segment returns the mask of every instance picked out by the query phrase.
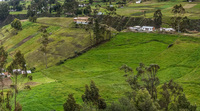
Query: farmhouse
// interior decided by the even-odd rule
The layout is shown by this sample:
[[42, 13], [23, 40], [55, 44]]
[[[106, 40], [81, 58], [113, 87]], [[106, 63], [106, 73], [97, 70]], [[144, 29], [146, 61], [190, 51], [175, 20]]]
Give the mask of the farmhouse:
[[74, 20], [75, 23], [78, 24], [88, 24], [89, 23], [88, 19], [90, 18], [88, 17], [75, 17]]
[[80, 4], [77, 6], [82, 7], [88, 6], [85, 4]]
[[131, 31], [142, 31], [141, 26], [136, 26], [132, 27], [127, 28]]
[[105, 13], [101, 12], [98, 12], [97, 15], [103, 15]]
[[4, 72], [5, 77], [11, 77], [11, 74], [7, 72]]
[[11, 74], [7, 72], [3, 72], [5, 73], [0, 73], [0, 76], [5, 77], [11, 77]]
[[151, 32], [155, 30], [155, 27], [151, 26], [143, 26], [142, 29], [144, 31]]
[[177, 31], [176, 30], [172, 28], [160, 28], [160, 31], [173, 32]]
[[135, 2], [137, 3], [136, 4], [143, 2], [141, 1], [143, 0], [139, 0]]

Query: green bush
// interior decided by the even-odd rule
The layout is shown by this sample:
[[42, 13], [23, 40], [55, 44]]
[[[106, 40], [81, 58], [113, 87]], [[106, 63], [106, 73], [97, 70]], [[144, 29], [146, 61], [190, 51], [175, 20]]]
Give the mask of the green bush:
[[34, 24], [37, 20], [37, 17], [35, 16], [31, 17], [30, 15], [29, 20], [30, 22], [34, 22]]
[[16, 18], [12, 21], [11, 26], [11, 27], [17, 29], [18, 30], [22, 30], [22, 25], [19, 19]]

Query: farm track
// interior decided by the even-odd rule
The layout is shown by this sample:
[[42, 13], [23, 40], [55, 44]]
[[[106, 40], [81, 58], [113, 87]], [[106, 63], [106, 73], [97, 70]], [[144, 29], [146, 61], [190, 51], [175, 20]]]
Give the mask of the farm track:
[[20, 46], [29, 40], [34, 37], [39, 33], [38, 32], [34, 33], [34, 34], [29, 36], [21, 41], [17, 44], [10, 49], [14, 49]]

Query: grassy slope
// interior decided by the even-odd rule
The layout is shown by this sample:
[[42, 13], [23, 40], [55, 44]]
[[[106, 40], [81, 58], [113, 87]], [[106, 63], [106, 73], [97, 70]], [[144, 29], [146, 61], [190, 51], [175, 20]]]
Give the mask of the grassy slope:
[[163, 16], [164, 19], [168, 19], [168, 18], [173, 16], [173, 13], [172, 15], [171, 11], [174, 5], [178, 4], [182, 4], [184, 6], [190, 4], [198, 4], [195, 6], [190, 8], [186, 8], [187, 13], [184, 15], [189, 17], [187, 18], [194, 19], [199, 19], [200, 15], [199, 8], [199, 2], [192, 2], [192, 3], [176, 1], [177, 2], [166, 1], [168, 2], [144, 2], [140, 4], [138, 4], [132, 3], [127, 6], [129, 7], [119, 8], [117, 9], [117, 13], [121, 15], [128, 16], [142, 17], [144, 16], [142, 11], [146, 11], [146, 17], [151, 18], [152, 18], [154, 13], [157, 9], [161, 9]]
[[[12, 29], [10, 25], [6, 26], [1, 30], [0, 30], [4, 35], [4, 37], [0, 38], [3, 42], [3, 45], [9, 53], [9, 58], [8, 62], [10, 62], [11, 61], [14, 54], [17, 50], [21, 50], [24, 55], [25, 53], [25, 59], [26, 57], [28, 67], [37, 67], [35, 68], [40, 69], [44, 68], [44, 58], [43, 54], [40, 50], [41, 44], [40, 45], [41, 39], [41, 32], [38, 31], [39, 27], [43, 25], [50, 26], [46, 29], [49, 33], [53, 33], [49, 36], [50, 42], [48, 48], [48, 65], [50, 66], [55, 65], [58, 61], [63, 60], [70, 56], [73, 56], [75, 51], [79, 52], [80, 51], [86, 48], [90, 45], [90, 42], [89, 33], [87, 32], [83, 29], [71, 28], [71, 23], [72, 25], [73, 19], [71, 18], [38, 18], [38, 23], [24, 22], [22, 23], [23, 27], [23, 30], [19, 31], [17, 35], [13, 34], [14, 30], [15, 29]], [[26, 38], [31, 35], [35, 36], [29, 40], [21, 45], [16, 45], [18, 44]]]
[[[20, 91], [18, 96], [18, 100], [22, 105], [24, 111], [29, 110], [35, 111], [38, 110], [48, 111], [49, 110], [55, 109], [59, 111], [63, 110], [62, 104], [64, 103], [69, 93], [74, 93], [76, 99], [78, 103], [82, 103], [81, 96], [84, 91], [84, 85], [89, 84], [90, 80], [94, 80], [99, 88], [100, 90], [100, 94], [105, 98], [108, 103], [117, 99], [121, 96], [123, 96], [123, 93], [130, 90], [123, 76], [123, 72], [119, 70], [119, 67], [124, 64], [126, 64], [134, 69], [135, 69], [141, 61], [147, 65], [154, 63], [159, 64], [161, 68], [158, 74], [160, 78], [161, 83], [167, 82], [171, 79], [175, 79], [175, 81], [180, 83], [184, 87], [186, 95], [191, 102], [200, 106], [199, 83], [200, 75], [200, 70], [198, 64], [200, 60], [199, 53], [200, 55], [200, 39], [196, 38], [186, 37], [182, 37], [171, 35], [152, 34], [140, 33], [120, 33], [118, 36], [107, 43], [101, 45], [74, 59], [66, 61], [64, 65], [56, 66], [52, 67], [33, 74], [33, 77], [37, 79], [39, 75], [40, 76], [50, 78], [50, 82], [34, 87], [29, 91]], [[167, 50], [167, 46], [172, 43], [175, 45]], [[38, 82], [36, 79], [32, 81]]]

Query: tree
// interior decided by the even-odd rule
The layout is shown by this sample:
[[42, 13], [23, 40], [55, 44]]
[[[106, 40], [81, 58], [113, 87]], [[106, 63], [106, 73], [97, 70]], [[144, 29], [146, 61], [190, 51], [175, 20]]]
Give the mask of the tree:
[[52, 8], [57, 12], [56, 15], [57, 17], [61, 17], [60, 16], [62, 12], [63, 8], [61, 4], [62, 3], [56, 2], [56, 5]]
[[7, 17], [9, 14], [9, 5], [8, 4], [4, 2], [0, 2], [0, 20], [4, 20], [6, 17], [7, 19]]
[[[152, 99], [156, 100], [157, 98], [157, 88], [155, 88], [159, 85], [160, 81], [159, 83], [159, 78], [157, 76], [157, 72], [160, 68], [159, 66], [155, 64], [151, 64], [151, 65], [147, 67], [142, 63], [140, 63], [140, 66], [136, 68], [137, 72], [138, 72], [137, 75], [133, 76], [134, 77], [130, 76], [127, 81], [131, 86], [132, 89], [137, 90], [141, 89], [142, 88], [146, 88], [149, 92], [150, 96], [151, 94]], [[137, 80], [140, 78], [142, 80]], [[137, 82], [139, 81], [143, 83], [141, 83]]]
[[103, 39], [104, 41], [105, 31], [106, 31], [105, 27], [100, 25], [97, 19], [95, 19], [94, 28], [93, 27], [94, 36], [96, 44], [100, 43]]
[[195, 111], [197, 107], [196, 108], [196, 104], [195, 106], [190, 104], [190, 103], [185, 96], [185, 94], [182, 94], [182, 95], [178, 97], [178, 99], [177, 104], [178, 102], [177, 107], [178, 111], [184, 111], [188, 110], [191, 111]]
[[93, 41], [94, 41], [92, 37], [92, 32], [94, 23], [92, 22], [94, 22], [94, 18], [88, 18], [89, 23], [86, 25], [85, 24], [85, 28], [86, 32], [88, 32], [90, 36], [90, 40], [92, 46], [93, 45]]
[[20, 6], [20, 1], [22, 0], [10, 0], [9, 3], [10, 7], [11, 5], [13, 10], [14, 9], [19, 10], [17, 9], [22, 6]]
[[158, 111], [158, 105], [156, 102], [155, 104], [153, 100], [152, 100], [150, 95], [148, 91], [145, 89], [144, 90], [140, 89], [137, 94], [135, 98], [135, 100], [136, 106], [139, 111]]
[[162, 14], [160, 9], [159, 8], [156, 12], [155, 10], [154, 16], [154, 20], [155, 28], [157, 29], [161, 27], [162, 23]]
[[19, 19], [15, 18], [12, 22], [11, 25], [12, 27], [18, 30], [22, 30], [22, 25]]
[[171, 79], [168, 83], [164, 83], [161, 88], [162, 88], [162, 91], [159, 93], [162, 95], [159, 101], [159, 103], [162, 109], [165, 109], [165, 111], [168, 111], [170, 105], [172, 109], [173, 107], [173, 109], [176, 108], [177, 100], [179, 97], [180, 96], [182, 95], [183, 89], [180, 85], [176, 83], [172, 80]]
[[[162, 87], [162, 91], [160, 92], [162, 96], [161, 97], [159, 101], [159, 103], [161, 107], [162, 108], [163, 108], [167, 111], [169, 107], [170, 106], [176, 105], [172, 103], [176, 103], [178, 98], [178, 97], [182, 95], [183, 89], [180, 85], [176, 83], [172, 80], [171, 79], [168, 83], [164, 83], [164, 85]], [[171, 104], [172, 104], [174, 105], [170, 105]]]
[[63, 104], [64, 110], [65, 111], [79, 111], [80, 110], [80, 106], [77, 104], [76, 103], [75, 98], [74, 100], [73, 94], [69, 94], [68, 97], [67, 101], [65, 101], [67, 102]]
[[96, 86], [94, 82], [95, 81], [91, 81], [90, 85], [90, 89], [87, 84], [85, 87], [85, 91], [83, 95], [82, 96], [83, 103], [84, 101], [85, 103], [90, 105], [91, 108], [91, 105], [97, 106], [99, 110], [100, 109], [104, 109], [106, 108], [106, 104], [103, 98], [101, 98], [101, 96], [99, 94], [99, 90]]
[[48, 2], [50, 5], [49, 13], [50, 12], [51, 13], [52, 12], [52, 8], [51, 5], [55, 3], [57, 1], [55, 0], [49, 0]]
[[83, 11], [85, 15], [90, 15], [92, 11], [90, 6], [86, 6], [88, 7], [85, 7]]
[[106, 10], [107, 8], [107, 12], [105, 12], [109, 15], [116, 15], [116, 8], [114, 7], [107, 6]]
[[47, 69], [47, 48], [49, 41], [48, 37], [49, 35], [47, 32], [46, 28], [42, 29], [43, 34], [42, 35], [42, 40], [41, 44], [42, 44], [41, 50], [44, 54], [45, 61], [46, 67]]
[[172, 12], [174, 15], [171, 19], [171, 24], [173, 28], [175, 28], [178, 32], [182, 31], [183, 33], [185, 30], [185, 29], [189, 23], [188, 21], [189, 21], [186, 16], [184, 17], [185, 12], [186, 12], [182, 5], [180, 4], [181, 5], [176, 5], [173, 7]]
[[92, 4], [93, 4], [93, 0], [89, 0], [89, 3]]
[[[8, 55], [6, 51], [5, 51], [3, 46], [1, 46], [0, 49], [0, 73], [2, 73], [6, 62], [7, 62], [7, 57]], [[2, 87], [1, 86], [2, 90], [1, 94], [3, 95], [2, 98], [2, 103], [4, 103], [4, 90], [3, 92], [4, 87], [3, 76], [0, 76], [0, 80]]]
[[18, 102], [17, 105], [14, 110], [15, 111], [22, 111], [22, 107]]
[[28, 17], [30, 22], [36, 22], [37, 18], [36, 8], [32, 6], [29, 5], [27, 9], [28, 9], [26, 17], [27, 16]]
[[22, 5], [18, 5], [15, 7], [16, 11], [22, 11], [23, 10], [23, 6]]
[[76, 14], [76, 13], [78, 9], [78, 2], [77, 2], [74, 0], [65, 0], [64, 5], [63, 3], [63, 8], [64, 12], [73, 13], [71, 14]]
[[120, 68], [120, 70], [124, 70], [125, 75], [127, 75], [128, 72], [133, 73], [133, 69], [126, 65], [122, 65]]
[[46, 0], [32, 0], [31, 4], [31, 8], [34, 9], [32, 10], [37, 12], [40, 11], [42, 13], [47, 13], [48, 11], [48, 1]]
[[15, 78], [14, 79], [15, 83], [14, 81], [15, 86], [14, 84], [15, 94], [15, 99], [14, 97], [15, 105], [15, 111], [17, 109], [21, 109], [19, 104], [17, 104], [17, 100], [16, 99], [18, 91], [17, 89], [18, 87], [17, 86], [18, 82], [17, 84], [17, 78], [20, 73], [18, 70], [13, 71], [14, 67], [16, 69], [20, 69], [25, 71], [26, 74], [24, 75], [27, 76], [26, 65], [26, 61], [23, 54], [22, 55], [21, 51], [17, 51], [17, 52], [14, 57], [14, 59], [10, 65], [9, 65], [7, 69], [8, 69], [8, 72], [13, 74], [14, 71], [14, 74]]
[[[183, 88], [178, 84], [171, 80], [167, 83], [164, 83], [161, 88], [160, 92], [157, 92], [158, 85], [160, 84], [159, 79], [157, 76], [157, 73], [160, 68], [159, 66], [155, 64], [151, 64], [151, 65], [147, 67], [142, 63], [140, 63], [140, 66], [136, 68], [137, 72], [137, 74], [133, 76], [129, 76], [127, 80], [127, 81], [133, 90], [134, 91], [126, 93], [127, 97], [131, 100], [133, 100], [136, 106], [137, 110], [142, 111], [155, 111], [159, 109], [163, 111], [196, 111], [196, 106], [191, 105], [183, 93]], [[160, 97], [157, 97], [158, 93], [160, 93]]]

